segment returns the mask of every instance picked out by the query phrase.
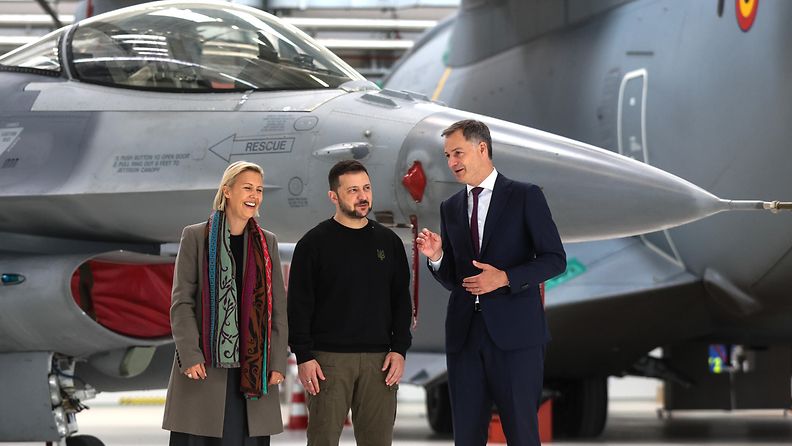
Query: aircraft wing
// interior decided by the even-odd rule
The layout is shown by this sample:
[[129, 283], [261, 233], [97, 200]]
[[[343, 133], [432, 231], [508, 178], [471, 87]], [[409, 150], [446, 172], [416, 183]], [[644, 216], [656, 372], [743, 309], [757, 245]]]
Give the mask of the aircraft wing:
[[[552, 338], [547, 350], [546, 374], [555, 378], [582, 378], [594, 375], [618, 375], [626, 371], [649, 351], [669, 341], [686, 339], [707, 333], [713, 328], [706, 306], [712, 304], [705, 294], [701, 279], [687, 271], [683, 266], [645, 244], [641, 236], [603, 241], [566, 244], [568, 264], [565, 274], [546, 283], [546, 310]], [[445, 356], [437, 342], [443, 338], [443, 325], [434, 320], [431, 315], [445, 315], [446, 291], [438, 287], [428, 273], [422, 279], [421, 321], [406, 363], [403, 382], [417, 385], [430, 386], [445, 376]]]
[[644, 244], [638, 236], [597, 242], [575, 243], [565, 245], [569, 263], [567, 273], [546, 283], [547, 304], [549, 308], [565, 307], [583, 303], [606, 301], [624, 295], [644, 292], [697, 282], [699, 279], [689, 273], [679, 264]]
[[629, 368], [637, 359], [661, 344], [704, 334], [711, 329], [711, 321], [705, 310], [708, 301], [700, 278], [687, 271], [683, 266], [645, 244], [639, 236], [606, 241], [570, 244], [566, 245], [568, 264], [567, 273], [546, 283], [546, 309], [553, 339], [548, 348], [547, 375], [577, 377], [579, 373], [592, 374], [618, 374]]

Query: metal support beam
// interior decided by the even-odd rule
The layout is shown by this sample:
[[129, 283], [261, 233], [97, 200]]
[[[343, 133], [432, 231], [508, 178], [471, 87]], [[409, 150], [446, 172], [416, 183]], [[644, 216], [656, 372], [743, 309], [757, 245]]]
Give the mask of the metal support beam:
[[35, 0], [47, 14], [51, 17], [53, 22], [57, 28], [61, 28], [63, 26], [56, 12], [54, 11], [46, 0]]

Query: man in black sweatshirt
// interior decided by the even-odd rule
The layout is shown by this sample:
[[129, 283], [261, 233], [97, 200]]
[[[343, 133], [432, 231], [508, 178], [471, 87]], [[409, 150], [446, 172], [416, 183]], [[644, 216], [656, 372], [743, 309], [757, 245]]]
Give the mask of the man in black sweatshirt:
[[367, 171], [360, 162], [349, 160], [335, 164], [329, 174], [329, 198], [336, 208], [335, 214], [309, 231], [297, 244], [292, 259], [288, 291], [289, 345], [297, 357], [299, 378], [308, 393], [309, 424], [307, 433], [309, 446], [337, 445], [347, 413], [351, 407], [355, 436], [358, 444], [390, 446], [396, 409], [396, 391], [403, 372], [406, 352], [411, 344], [411, 304], [409, 292], [410, 273], [402, 241], [394, 232], [367, 218], [372, 208], [372, 187]]

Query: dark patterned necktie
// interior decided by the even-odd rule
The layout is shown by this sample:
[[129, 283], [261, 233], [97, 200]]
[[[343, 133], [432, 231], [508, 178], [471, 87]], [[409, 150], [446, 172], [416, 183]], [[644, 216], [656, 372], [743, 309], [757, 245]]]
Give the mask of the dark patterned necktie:
[[480, 249], [480, 245], [478, 223], [478, 202], [479, 194], [483, 191], [483, 187], [474, 187], [471, 191], [473, 199], [472, 213], [471, 215], [470, 222], [471, 238], [473, 243], [475, 258], [479, 260]]

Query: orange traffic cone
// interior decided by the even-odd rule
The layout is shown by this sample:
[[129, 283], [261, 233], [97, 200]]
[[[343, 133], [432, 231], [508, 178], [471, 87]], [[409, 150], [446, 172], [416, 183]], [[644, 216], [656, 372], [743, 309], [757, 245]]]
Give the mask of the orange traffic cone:
[[[540, 442], [544, 444], [553, 442], [552, 423], [552, 399], [546, 399], [540, 406], [538, 413], [538, 426]], [[505, 435], [499, 415], [495, 412], [492, 417], [488, 431], [488, 443], [499, 444], [503, 444], [507, 443]]]
[[288, 360], [289, 366], [289, 373], [292, 377], [289, 418], [286, 428], [290, 430], [303, 430], [307, 429], [308, 421], [308, 417], [306, 403], [305, 391], [297, 375], [297, 366], [295, 356], [291, 355]]
[[551, 443], [553, 440], [553, 431], [552, 427], [553, 423], [552, 418], [552, 409], [553, 401], [551, 397], [541, 403], [538, 413], [539, 434], [541, 443]]
[[497, 413], [493, 413], [491, 421], [489, 426], [488, 433], [488, 443], [501, 444], [507, 443], [505, 435], [499, 415]]

